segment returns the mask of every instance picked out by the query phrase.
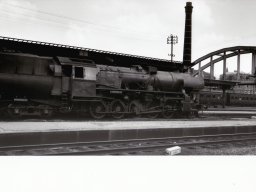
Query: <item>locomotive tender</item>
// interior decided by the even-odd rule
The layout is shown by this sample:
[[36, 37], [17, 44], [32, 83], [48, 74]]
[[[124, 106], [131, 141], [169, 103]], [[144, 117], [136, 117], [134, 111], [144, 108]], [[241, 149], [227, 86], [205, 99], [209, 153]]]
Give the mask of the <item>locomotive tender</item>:
[[175, 111], [185, 111], [189, 112], [191, 109], [191, 103], [189, 95], [193, 98], [203, 86], [203, 80], [199, 78], [193, 77], [189, 74], [162, 71], [158, 71], [155, 67], [149, 67], [146, 69], [138, 65], [133, 66], [129, 68], [125, 67], [119, 67], [96, 64], [92, 60], [63, 57], [50, 57], [21, 53], [10, 53], [0, 52], [0, 83], [1, 105], [2, 112], [8, 110], [9, 114], [14, 115], [50, 115], [53, 111], [57, 111], [65, 113], [74, 111], [79, 112], [84, 114], [88, 113], [95, 118], [100, 119], [110, 114], [115, 118], [122, 118], [126, 114], [145, 114], [150, 117], [156, 117], [160, 114], [167, 118], [171, 117]]

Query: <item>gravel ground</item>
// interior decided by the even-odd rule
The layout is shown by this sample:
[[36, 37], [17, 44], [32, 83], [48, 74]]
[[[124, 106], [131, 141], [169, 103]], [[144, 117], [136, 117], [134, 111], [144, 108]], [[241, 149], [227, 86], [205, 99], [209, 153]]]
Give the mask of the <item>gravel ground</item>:
[[[191, 155], [196, 156], [205, 155], [203, 156], [216, 155], [222, 156], [233, 155], [244, 155], [242, 156], [256, 155], [256, 142], [252, 142], [249, 144], [245, 144], [240, 143], [234, 144], [229, 144], [217, 145], [209, 147], [196, 146], [186, 147], [181, 147], [181, 153], [177, 155], [179, 156], [187, 156]], [[165, 153], [165, 149], [162, 150], [158, 150], [154, 151], [143, 152], [135, 154], [122, 154], [125, 155], [154, 155], [169, 156]]]
[[[190, 155], [196, 156], [205, 155], [203, 156], [217, 155], [222, 156], [233, 155], [244, 155], [242, 156], [256, 155], [256, 142], [251, 142], [251, 144], [228, 144], [218, 145], [210, 147], [190, 146], [192, 147], [181, 147], [181, 153], [176, 155], [181, 156], [192, 156]], [[132, 156], [134, 155], [145, 156], [169, 156], [165, 153], [165, 149], [161, 149], [163, 150], [148, 151], [131, 153], [124, 153], [118, 155]]]
[[214, 147], [210, 148], [202, 147], [194, 147], [181, 149], [181, 154], [179, 155], [256, 155], [256, 144], [254, 143], [252, 144], [244, 145], [234, 144], [230, 144], [219, 146]]

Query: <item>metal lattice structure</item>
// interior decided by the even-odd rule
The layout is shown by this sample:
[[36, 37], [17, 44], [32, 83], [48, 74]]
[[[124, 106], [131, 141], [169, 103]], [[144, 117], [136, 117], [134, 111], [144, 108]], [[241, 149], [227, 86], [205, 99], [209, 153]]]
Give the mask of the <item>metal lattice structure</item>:
[[[223, 80], [225, 80], [227, 63], [226, 62], [227, 59], [231, 57], [237, 56], [237, 75], [239, 79], [241, 65], [240, 60], [240, 55], [245, 54], [252, 54], [252, 67], [251, 71], [253, 75], [255, 74], [256, 64], [256, 47], [254, 46], [233, 46], [235, 47], [230, 47], [221, 49], [210, 53], [196, 60], [192, 63], [192, 66], [199, 65], [199, 69], [193, 74], [194, 76], [201, 75], [203, 70], [204, 70], [209, 67], [210, 67], [210, 78], [213, 79], [214, 77], [214, 64], [223, 61]], [[202, 66], [201, 63], [202, 62], [206, 60], [210, 60], [206, 64]], [[218, 58], [213, 58], [216, 57]]]

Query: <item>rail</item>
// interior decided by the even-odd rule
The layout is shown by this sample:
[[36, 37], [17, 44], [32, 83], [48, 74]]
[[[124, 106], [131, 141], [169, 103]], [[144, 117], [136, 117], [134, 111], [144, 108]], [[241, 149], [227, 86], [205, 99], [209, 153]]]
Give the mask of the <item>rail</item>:
[[162, 150], [166, 148], [178, 145], [182, 147], [204, 145], [239, 142], [256, 140], [256, 132], [251, 133], [225, 134], [196, 136], [176, 137], [157, 138], [141, 139], [124, 140], [108, 141], [84, 142], [66, 143], [44, 144], [40, 145], [30, 145], [16, 146], [0, 147], [0, 155], [104, 155], [108, 154], [111, 155], [116, 155], [125, 153], [129, 153], [133, 154], [137, 152], [152, 150]]

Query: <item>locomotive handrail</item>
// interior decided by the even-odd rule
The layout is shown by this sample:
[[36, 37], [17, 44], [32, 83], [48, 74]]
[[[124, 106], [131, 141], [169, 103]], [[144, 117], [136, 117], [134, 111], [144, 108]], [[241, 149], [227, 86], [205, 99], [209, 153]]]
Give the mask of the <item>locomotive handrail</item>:
[[104, 90], [113, 91], [117, 91], [132, 92], [136, 92], [151, 93], [155, 93], [170, 94], [174, 94], [185, 95], [181, 92], [174, 92], [158, 91], [154, 91], [142, 90], [138, 90], [132, 89], [134, 90], [120, 89], [114, 89], [110, 88], [112, 89], [106, 88], [96, 88], [96, 90]]

